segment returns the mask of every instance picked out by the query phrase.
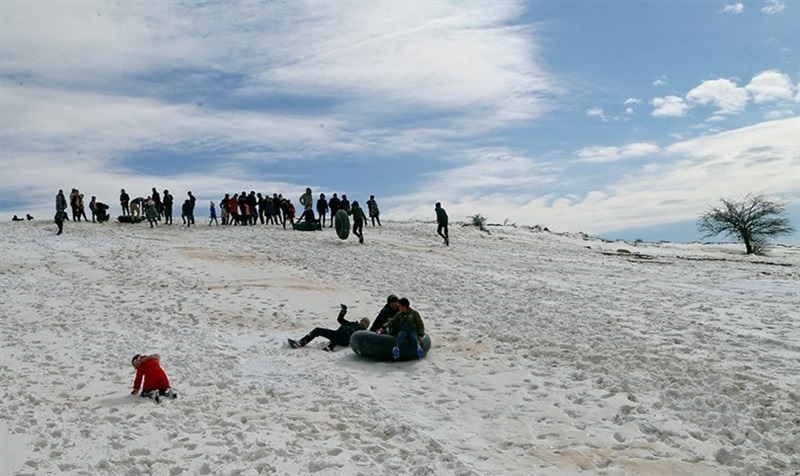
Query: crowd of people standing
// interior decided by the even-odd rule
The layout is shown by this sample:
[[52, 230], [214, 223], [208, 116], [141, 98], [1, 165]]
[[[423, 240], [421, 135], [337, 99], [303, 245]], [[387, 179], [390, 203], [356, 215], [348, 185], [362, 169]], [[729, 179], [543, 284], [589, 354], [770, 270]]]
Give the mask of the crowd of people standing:
[[[309, 187], [299, 199], [302, 210], [299, 217], [292, 201], [279, 193], [268, 194], [255, 192], [227, 193], [219, 201], [219, 219], [217, 213], [217, 206], [213, 200], [209, 205], [209, 224], [240, 226], [267, 225], [272, 224], [286, 227], [300, 221], [315, 222], [323, 226], [333, 227], [335, 214], [340, 210], [345, 211], [354, 218], [354, 231], [363, 243], [362, 227], [367, 218], [356, 200], [352, 204], [345, 193], [339, 196], [334, 192], [329, 200], [323, 192], [315, 200]], [[154, 186], [149, 194], [132, 198], [125, 189], [121, 189], [119, 197], [121, 215], [134, 222], [147, 220], [151, 227], [156, 227], [160, 221], [165, 225], [171, 225], [173, 221], [174, 196], [165, 188], [161, 194]], [[84, 196], [76, 189], [72, 189], [69, 199], [73, 221], [88, 220], [84, 203]], [[195, 224], [196, 197], [189, 190], [181, 208], [182, 225], [190, 226]], [[63, 228], [63, 221], [70, 221], [66, 213], [67, 201], [61, 189], [56, 200], [56, 222], [61, 223], [59, 230]], [[108, 206], [92, 197], [90, 208], [92, 212], [92, 221], [106, 221]], [[371, 195], [367, 203], [369, 216], [374, 226], [380, 226], [380, 212], [375, 196]]]
[[[352, 232], [358, 237], [360, 243], [364, 243], [363, 226], [370, 219], [373, 226], [381, 226], [379, 208], [374, 194], [366, 202], [367, 214], [361, 207], [358, 201], [351, 202], [345, 193], [340, 198], [336, 192], [329, 198], [321, 192], [315, 200], [311, 188], [307, 188], [298, 200], [303, 210], [299, 217], [291, 200], [278, 193], [271, 194], [254, 192], [226, 193], [219, 203], [220, 215], [218, 220], [215, 201], [209, 201], [209, 226], [213, 224], [227, 226], [279, 225], [286, 229], [287, 223], [291, 225], [305, 221], [323, 226], [333, 227], [336, 214], [342, 209], [353, 218]], [[119, 197], [121, 212], [120, 220], [135, 222], [147, 220], [151, 227], [156, 227], [160, 221], [165, 225], [173, 225], [174, 196], [165, 188], [161, 194], [155, 186], [147, 196], [137, 196], [132, 199], [125, 189], [121, 189]], [[68, 202], [62, 189], [56, 195], [56, 210], [55, 221], [61, 235], [64, 221], [70, 221], [66, 212], [68, 205], [72, 210], [73, 221], [88, 220], [85, 209], [84, 196], [78, 189], [73, 188]], [[196, 197], [189, 190], [181, 208], [182, 224], [188, 227], [195, 224]], [[444, 240], [444, 244], [449, 246], [448, 217], [438, 201], [435, 208], [438, 226], [437, 232]], [[108, 211], [109, 207], [92, 196], [89, 205], [93, 221], [105, 222], [109, 219]]]

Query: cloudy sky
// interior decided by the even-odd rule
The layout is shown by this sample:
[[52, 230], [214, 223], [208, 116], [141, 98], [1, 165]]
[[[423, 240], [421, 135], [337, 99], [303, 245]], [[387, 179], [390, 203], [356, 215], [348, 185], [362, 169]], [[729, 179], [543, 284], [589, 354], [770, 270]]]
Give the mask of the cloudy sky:
[[720, 198], [738, 198], [751, 191], [787, 201], [794, 225], [800, 223], [800, 3], [796, 1], [694, 2], [487, 1], [321, 2], [168, 2], [2, 1], [0, 10], [0, 217], [29, 212], [52, 216], [55, 191], [75, 187], [118, 208], [119, 188], [126, 188], [133, 196], [168, 187], [179, 200], [190, 189], [202, 200], [218, 200], [224, 193], [253, 190], [298, 198], [307, 185], [317, 192], [345, 194], [362, 202], [375, 193], [385, 219], [434, 220], [433, 203], [440, 200], [454, 221], [480, 213], [491, 222], [549, 226], [554, 231], [582, 231], [599, 236], [687, 241], [697, 240], [696, 217]]

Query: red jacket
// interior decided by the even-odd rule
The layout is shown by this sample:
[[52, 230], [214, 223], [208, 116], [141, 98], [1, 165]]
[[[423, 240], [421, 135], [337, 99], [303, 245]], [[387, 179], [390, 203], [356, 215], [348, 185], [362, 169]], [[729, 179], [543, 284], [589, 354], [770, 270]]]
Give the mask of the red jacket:
[[229, 197], [228, 205], [229, 213], [232, 215], [238, 216], [239, 215], [238, 208], [238, 203], [236, 198], [231, 197], [230, 199]]
[[135, 380], [133, 386], [134, 390], [138, 390], [144, 378], [144, 384], [142, 388], [143, 393], [155, 390], [166, 390], [170, 388], [170, 384], [167, 375], [161, 367], [158, 358], [151, 358], [142, 362], [137, 369]]

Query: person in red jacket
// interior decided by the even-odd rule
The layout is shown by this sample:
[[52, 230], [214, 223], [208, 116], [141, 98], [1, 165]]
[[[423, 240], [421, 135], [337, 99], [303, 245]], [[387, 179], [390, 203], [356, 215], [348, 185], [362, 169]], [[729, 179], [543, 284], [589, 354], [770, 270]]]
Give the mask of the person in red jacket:
[[158, 403], [160, 400], [160, 396], [167, 396], [171, 398], [177, 398], [177, 393], [171, 390], [169, 380], [166, 374], [160, 365], [159, 356], [156, 354], [151, 355], [139, 354], [135, 354], [131, 360], [131, 364], [136, 370], [136, 374], [131, 394], [134, 395], [139, 392], [140, 386], [142, 391], [141, 396], [152, 398]]

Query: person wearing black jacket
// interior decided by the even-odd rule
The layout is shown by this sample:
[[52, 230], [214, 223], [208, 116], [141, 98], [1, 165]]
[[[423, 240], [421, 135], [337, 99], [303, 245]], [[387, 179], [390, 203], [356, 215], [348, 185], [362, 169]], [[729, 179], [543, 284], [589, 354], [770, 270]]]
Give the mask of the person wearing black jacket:
[[336, 321], [341, 325], [337, 330], [318, 327], [314, 329], [298, 341], [292, 339], [288, 339], [289, 345], [293, 348], [300, 348], [305, 346], [317, 337], [326, 337], [331, 342], [323, 349], [331, 353], [337, 345], [342, 346], [349, 346], [350, 336], [355, 332], [359, 330], [366, 330], [370, 323], [369, 319], [364, 318], [359, 321], [348, 321], [343, 318], [347, 312], [347, 305], [341, 304], [341, 308]]
[[192, 194], [191, 190], [187, 192], [189, 198], [188, 200], [190, 203], [190, 210], [191, 212], [189, 216], [191, 219], [191, 224], [195, 224], [194, 211], [196, 203], [196, 197]]
[[351, 205], [349, 199], [348, 199], [346, 194], [342, 194], [341, 198], [339, 202], [339, 209], [344, 210], [349, 214], [351, 213]]
[[172, 219], [174, 198], [167, 189], [165, 189], [163, 195], [162, 201], [165, 224], [170, 225], [172, 224]]
[[322, 226], [324, 226], [326, 220], [326, 216], [329, 206], [324, 193], [320, 193], [319, 198], [316, 203], [316, 208], [319, 215], [319, 220]]
[[387, 298], [387, 303], [380, 311], [369, 330], [376, 333], [385, 323], [399, 312], [399, 299], [395, 294], [390, 294]]
[[334, 223], [334, 218], [337, 212], [340, 208], [340, 200], [335, 192], [332, 197], [328, 202], [329, 207], [331, 216], [331, 222], [330, 227], [333, 227]]

